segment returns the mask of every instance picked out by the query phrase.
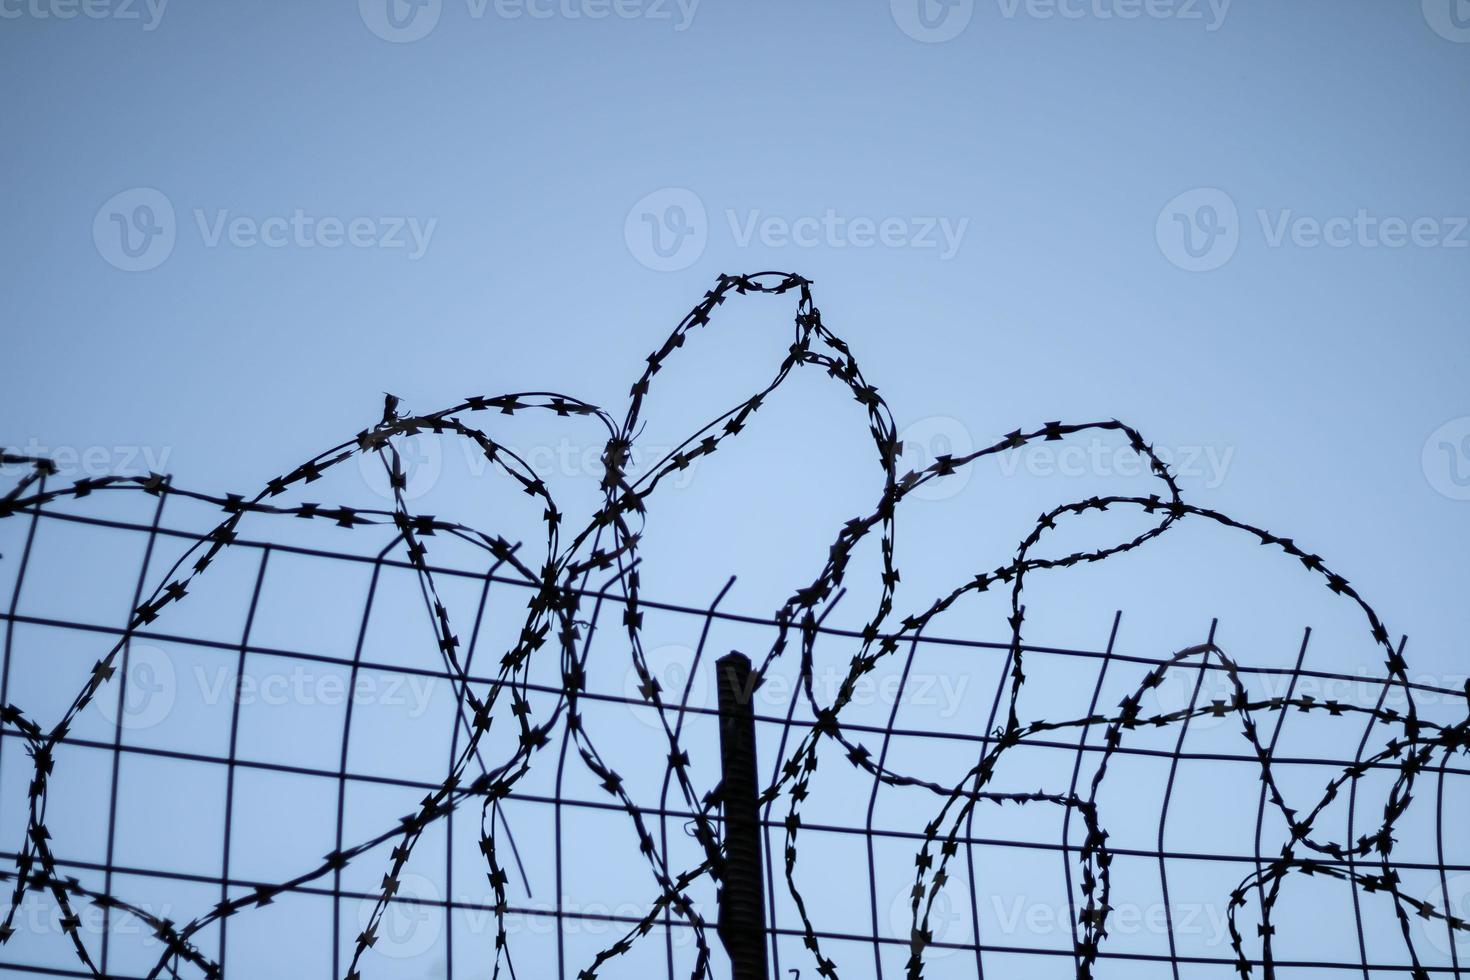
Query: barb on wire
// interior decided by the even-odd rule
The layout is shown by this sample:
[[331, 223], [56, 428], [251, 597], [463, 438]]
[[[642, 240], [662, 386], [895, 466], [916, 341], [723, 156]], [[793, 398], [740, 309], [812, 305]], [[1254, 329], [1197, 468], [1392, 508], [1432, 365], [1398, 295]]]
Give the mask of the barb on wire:
[[[884, 482], [874, 508], [840, 526], [819, 575], [792, 593], [769, 620], [775, 634], [753, 671], [758, 684], [779, 658], [795, 654], [811, 724], [792, 723], [761, 805], [783, 805], [781, 861], [802, 944], [818, 977], [840, 975], [813, 918], [800, 860], [803, 806], [817, 791], [818, 751], [829, 742], [878, 784], [911, 789], [932, 799], [932, 816], [922, 829], [910, 895], [907, 976], [917, 978], [936, 939], [930, 922], [980, 806], [1054, 807], [1081, 819], [1083, 840], [1075, 855], [1074, 966], [1078, 978], [1091, 977], [1109, 938], [1114, 857], [1098, 795], [1112, 760], [1135, 730], [1182, 725], [1202, 716], [1235, 717], [1259, 767], [1264, 795], [1289, 830], [1278, 855], [1261, 861], [1229, 894], [1229, 941], [1239, 975], [1274, 974], [1272, 913], [1291, 875], [1314, 875], [1346, 881], [1369, 896], [1366, 914], [1393, 914], [1414, 976], [1428, 978], [1411, 935], [1411, 919], [1439, 921], [1450, 931], [1470, 928], [1451, 911], [1405, 893], [1393, 855], [1420, 776], [1470, 750], [1470, 719], [1449, 725], [1420, 718], [1404, 658], [1377, 613], [1343, 576], [1294, 540], [1185, 500], [1176, 478], [1139, 430], [1116, 419], [1076, 423], [1051, 421], [1016, 429], [968, 455], [947, 454], [912, 472], [898, 472], [903, 448], [890, 410], [843, 340], [824, 324], [807, 280], [792, 273], [723, 276], [648, 358], [621, 419], [577, 397], [538, 391], [471, 397], [431, 414], [408, 414], [387, 394], [379, 421], [247, 494], [214, 495], [178, 487], [161, 475], [88, 478], [53, 488], [56, 467], [48, 461], [5, 452], [0, 463], [26, 469], [0, 500], [0, 519], [37, 518], [58, 501], [111, 492], [180, 497], [220, 509], [223, 519], [195, 539], [137, 606], [59, 720], [41, 720], [11, 702], [0, 705], [0, 728], [24, 744], [31, 764], [25, 834], [9, 871], [0, 944], [12, 938], [20, 905], [29, 893], [50, 895], [84, 975], [105, 975], [79, 927], [78, 908], [87, 903], [144, 922], [162, 948], [147, 976], [175, 975], [186, 965], [211, 978], [224, 972], [197, 941], [202, 930], [292, 892], [340, 886], [340, 871], [384, 843], [392, 848], [366, 924], [354, 940], [344, 976], [358, 979], [412, 856], [429, 828], [471, 801], [480, 806], [480, 847], [494, 899], [495, 947], [489, 975], [517, 974], [506, 918], [510, 904], [497, 827], [504, 825], [503, 806], [554, 738], [570, 748], [629, 822], [657, 894], [642, 915], [579, 970], [589, 980], [658, 926], [682, 921], [694, 937], [694, 980], [712, 975], [709, 926], [691, 891], [723, 867], [717, 793], [699, 784], [684, 727], [688, 686], [676, 702], [667, 700], [645, 653], [638, 549], [648, 508], [667, 480], [734, 441], [789, 377], [802, 369], [823, 373], [862, 406]], [[57, 748], [122, 665], [129, 641], [183, 602], [224, 551], [239, 543], [244, 522], [281, 517], [329, 522], [342, 530], [390, 529], [416, 580], [457, 712], [453, 750], [442, 780], [392, 826], [335, 850], [287, 881], [231, 893], [187, 922], [170, 921], [63, 874], [47, 818]], [[1212, 640], [1165, 656], [1114, 709], [1063, 720], [1023, 718], [1018, 700], [1027, 679], [1024, 588], [1035, 577], [1108, 560], [1146, 546], [1185, 521], [1214, 524], [1289, 558], [1356, 611], [1384, 659], [1383, 686], [1403, 693], [1404, 711], [1296, 696], [1251, 698], [1238, 663]], [[897, 614], [894, 533], [902, 504], [913, 491], [992, 456], [1095, 432], [1118, 436], [1149, 463], [1155, 494], [1088, 497], [1042, 513], [1012, 555], [983, 568], [920, 611]], [[871, 730], [844, 721], [861, 681], [884, 661], [918, 644], [927, 627], [964, 597], [993, 590], [1008, 592], [1010, 634], [997, 710], [969, 767], [941, 784], [892, 767], [885, 743], [876, 755], [862, 740]], [[729, 298], [748, 295], [795, 296], [794, 338], [762, 387], [692, 433], [639, 477], [628, 472], [645, 402], [659, 373]], [[582, 710], [588, 675], [589, 601], [617, 603], [639, 694], [667, 744], [657, 835]], [[543, 508], [544, 539], [525, 549], [490, 531], [410, 511], [400, 443], [422, 432], [458, 439]], [[495, 663], [488, 683], [477, 682], [430, 556], [437, 537], [472, 545], [528, 591], [519, 635]], [[492, 434], [495, 417], [524, 413], [593, 419], [605, 430], [599, 507], [585, 526], [573, 528], [535, 468]], [[1261, 736], [1258, 717], [1289, 711], [1362, 717], [1386, 739], [1329, 780], [1318, 800], [1290, 802], [1273, 769], [1275, 738]], [[878, 594], [856, 639], [859, 645], [831, 702], [823, 704], [814, 686], [814, 651], [824, 617], [841, 596], [855, 549], [876, 537], [881, 563]], [[995, 774], [1002, 757], [1057, 732], [1103, 732], [1102, 755], [1088, 785], [1018, 793], [1000, 788]], [[292, 501], [328, 472], [363, 454], [378, 457], [393, 493], [391, 510]], [[1334, 840], [1318, 823], [1329, 804], [1366, 774], [1386, 768], [1395, 774], [1377, 825], [1354, 840]], [[1101, 547], [1048, 558], [1037, 547], [1058, 526], [1107, 511], [1134, 511], [1150, 519], [1148, 529]], [[1174, 670], [1223, 670], [1233, 689], [1232, 697], [1147, 716], [1142, 699]], [[666, 825], [671, 792], [703, 857], [690, 867], [671, 866]], [[548, 703], [532, 704], [531, 664], [555, 656], [561, 684]], [[501, 757], [490, 757], [491, 724], [514, 729], [514, 747]], [[1253, 907], [1260, 947], [1251, 954], [1239, 921]]]

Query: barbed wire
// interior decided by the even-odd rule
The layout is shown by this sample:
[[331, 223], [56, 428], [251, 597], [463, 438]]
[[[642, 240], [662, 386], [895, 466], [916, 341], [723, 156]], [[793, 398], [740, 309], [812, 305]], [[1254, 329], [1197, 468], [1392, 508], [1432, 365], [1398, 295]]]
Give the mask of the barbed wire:
[[[1076, 976], [1090, 978], [1109, 934], [1112, 850], [1097, 797], [1112, 759], [1133, 730], [1181, 726], [1199, 717], [1236, 717], [1258, 765], [1263, 797], [1284, 818], [1289, 840], [1230, 891], [1227, 928], [1239, 975], [1274, 975], [1272, 915], [1289, 875], [1340, 879], [1392, 906], [1414, 977], [1428, 978], [1411, 936], [1411, 918], [1442, 922], [1448, 931], [1470, 930], [1452, 911], [1405, 893], [1394, 862], [1395, 833], [1412, 803], [1417, 778], [1470, 749], [1470, 719], [1448, 725], [1420, 718], [1402, 653], [1377, 613], [1343, 576], [1291, 539], [1185, 500], [1174, 475], [1138, 430], [1116, 419], [1015, 429], [990, 445], [899, 474], [903, 446], [889, 409], [844, 342], [823, 323], [806, 278], [769, 272], [720, 279], [648, 359], [622, 420], [583, 400], [542, 390], [471, 398], [431, 414], [408, 415], [390, 394], [377, 423], [247, 494], [212, 495], [178, 487], [163, 475], [94, 477], [51, 488], [55, 464], [18, 453], [0, 453], [0, 463], [28, 468], [0, 501], [0, 519], [38, 513], [57, 502], [110, 491], [185, 498], [223, 510], [225, 519], [193, 541], [145, 597], [141, 589], [129, 621], [51, 728], [10, 702], [0, 706], [0, 727], [24, 740], [31, 762], [25, 840], [16, 854], [0, 945], [11, 940], [20, 904], [31, 891], [50, 895], [79, 964], [96, 976], [105, 975], [83, 939], [77, 908], [83, 902], [143, 921], [163, 946], [148, 976], [175, 975], [186, 964], [217, 978], [223, 970], [195, 941], [202, 929], [330, 876], [382, 845], [392, 844], [387, 870], [343, 975], [357, 980], [412, 855], [429, 827], [472, 801], [480, 806], [479, 845], [494, 898], [495, 948], [490, 976], [516, 972], [506, 926], [508, 877], [501, 858], [502, 806], [553, 737], [562, 737], [630, 823], [657, 893], [643, 916], [577, 973], [585, 980], [674, 917], [691, 931], [695, 945], [694, 980], [712, 975], [707, 925], [690, 892], [695, 883], [723, 875], [718, 789], [700, 792], [683, 726], [687, 694], [670, 704], [645, 655], [638, 551], [647, 507], [665, 480], [725, 447], [797, 369], [816, 368], [844, 388], [863, 408], [884, 481], [875, 509], [842, 525], [815, 580], [791, 593], [770, 620], [776, 635], [753, 672], [757, 686], [794, 643], [800, 690], [813, 717], [790, 746], [783, 735], [780, 762], [759, 800], [767, 808], [782, 804], [784, 881], [817, 975], [836, 979], [839, 965], [825, 952], [798, 875], [803, 806], [813, 795], [819, 748], [830, 742], [877, 784], [927, 791], [937, 808], [921, 836], [909, 898], [908, 977], [918, 978], [935, 937], [930, 921], [979, 806], [1046, 806], [1081, 818], [1085, 836], [1067, 873]], [[188, 922], [176, 923], [63, 874], [48, 831], [47, 806], [57, 747], [125, 662], [128, 641], [188, 597], [195, 582], [236, 542], [246, 515], [327, 521], [342, 529], [391, 528], [418, 583], [457, 713], [451, 762], [442, 781], [392, 827], [333, 851], [294, 878], [221, 901]], [[1024, 720], [1017, 705], [1026, 679], [1024, 586], [1036, 575], [1097, 563], [1143, 547], [1185, 521], [1212, 523], [1294, 559], [1336, 596], [1356, 608], [1383, 659], [1382, 695], [1374, 708], [1299, 694], [1252, 699], [1236, 662], [1211, 638], [1160, 660], [1114, 710], [1063, 720]], [[1156, 494], [1092, 496], [1045, 511], [1009, 559], [961, 584], [920, 611], [896, 617], [895, 529], [900, 504], [914, 491], [983, 459], [1083, 433], [1114, 433], [1148, 462]], [[1008, 590], [1010, 616], [1003, 680], [974, 765], [945, 784], [897, 770], [862, 741], [869, 728], [843, 722], [862, 680], [964, 597], [993, 590]], [[660, 370], [731, 296], [796, 294], [795, 335], [768, 382], [686, 438], [638, 477], [628, 472], [647, 397]], [[674, 868], [581, 711], [588, 669], [583, 604], [591, 594], [600, 602], [614, 583], [639, 696], [655, 717], [667, 746], [663, 792], [676, 791], [703, 859]], [[424, 433], [461, 439], [542, 508], [544, 539], [535, 559], [500, 534], [410, 511], [398, 441]], [[521, 631], [478, 694], [429, 555], [435, 537], [448, 537], [484, 552], [529, 592]], [[599, 507], [585, 526], [563, 533], [564, 511], [527, 460], [467, 420], [490, 414], [538, 413], [595, 419], [605, 432]], [[1275, 736], [1263, 741], [1256, 716], [1288, 711], [1365, 717], [1369, 726], [1357, 761], [1332, 778], [1312, 806], [1292, 807], [1273, 773]], [[814, 688], [814, 653], [823, 618], [840, 598], [856, 547], [872, 535], [879, 543], [879, 589], [858, 636], [859, 647], [829, 704]], [[1085, 789], [1016, 793], [994, 788], [999, 760], [1053, 732], [1103, 730], [1102, 758]], [[392, 489], [391, 510], [281, 501], [359, 455], [377, 457]], [[1374, 830], [1347, 842], [1322, 836], [1317, 820], [1343, 790], [1355, 796], [1358, 779], [1387, 766], [1395, 776]], [[1134, 511], [1152, 520], [1148, 529], [1106, 546], [1047, 559], [1034, 552], [1058, 525], [1110, 510]], [[1199, 705], [1199, 686], [1185, 709], [1146, 715], [1141, 701], [1174, 670], [1223, 670], [1232, 696]], [[555, 649], [562, 683], [548, 708], [532, 709], [530, 668]], [[486, 763], [484, 742], [496, 720], [515, 729], [509, 756]], [[1260, 955], [1249, 956], [1238, 918], [1255, 902]], [[1376, 752], [1362, 755], [1373, 726], [1394, 732]], [[1390, 686], [1403, 693], [1404, 710], [1384, 707]], [[1445, 885], [1442, 819], [1437, 824], [1441, 885]], [[599, 572], [612, 575], [600, 591], [588, 585]], [[1170, 964], [1179, 971], [1170, 928]]]

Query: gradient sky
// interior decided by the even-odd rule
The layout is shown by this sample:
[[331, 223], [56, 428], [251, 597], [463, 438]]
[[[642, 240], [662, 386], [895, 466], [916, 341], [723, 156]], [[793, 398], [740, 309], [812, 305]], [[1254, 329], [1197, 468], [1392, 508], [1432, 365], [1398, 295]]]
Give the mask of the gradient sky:
[[[847, 340], [920, 458], [1051, 421], [1126, 420], [1174, 458], [1189, 498], [1298, 540], [1352, 581], [1407, 643], [1412, 676], [1456, 688], [1470, 670], [1466, 556], [1470, 549], [1470, 190], [1469, 186], [1470, 3], [962, 0], [851, 4], [652, 0], [373, 0], [301, 5], [0, 0], [0, 158], [8, 211], [0, 239], [0, 445], [58, 459], [65, 478], [164, 469], [190, 489], [246, 492], [378, 420], [384, 391], [427, 413], [474, 394], [553, 389], [621, 413], [645, 358], [721, 273], [785, 270], [808, 276], [827, 325]], [[800, 376], [773, 402], [758, 432], [701, 466], [652, 510], [642, 572], [649, 596], [702, 606], [736, 573], [725, 608], [762, 615], [817, 572], [841, 521], [873, 509], [882, 483], [855, 403], [823, 378]], [[1379, 665], [1359, 618], [1288, 561], [1215, 529], [1185, 527], [1147, 555], [1035, 586], [1031, 640], [1098, 649], [1121, 608], [1120, 648], [1154, 657], [1202, 639], [1217, 616], [1221, 644], [1249, 663], [1289, 664], [1310, 625], [1315, 665], [1352, 673]], [[907, 609], [1008, 556], [1039, 510], [1093, 493], [1145, 487], [1115, 444], [1080, 442], [1083, 454], [987, 465], [913, 505], [899, 531]], [[791, 301], [757, 296], [737, 300], [658, 377], [642, 445], [666, 449], [769, 376], [789, 342]], [[430, 448], [416, 492], [426, 511], [529, 535], [452, 443]], [[137, 558], [78, 537], [40, 564], [60, 616], [121, 619], [122, 608], [90, 609]], [[594, 426], [517, 420], [504, 434], [585, 505], [601, 438]], [[331, 643], [293, 591], [340, 598], [341, 622], [356, 622], [361, 581], [320, 582], [298, 569], [262, 625], [283, 649]], [[1002, 639], [1005, 611], [998, 601], [947, 622], [945, 635]], [[48, 674], [19, 646], [14, 672], [40, 700], [77, 684]], [[332, 492], [381, 505], [382, 483], [354, 468]], [[94, 556], [95, 591], [75, 587], [76, 556]], [[2, 767], [0, 793], [19, 788], [20, 768]]]

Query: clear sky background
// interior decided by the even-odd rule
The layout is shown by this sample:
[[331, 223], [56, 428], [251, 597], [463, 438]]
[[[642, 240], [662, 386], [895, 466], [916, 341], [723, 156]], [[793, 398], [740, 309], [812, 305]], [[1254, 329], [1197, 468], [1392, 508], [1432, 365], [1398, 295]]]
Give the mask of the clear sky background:
[[[203, 4], [0, 0], [0, 163], [8, 216], [0, 233], [0, 445], [58, 459], [64, 478], [162, 469], [190, 489], [246, 492], [378, 420], [385, 390], [425, 413], [474, 394], [553, 389], [605, 406], [618, 418], [645, 358], [720, 274], [777, 269], [811, 277], [820, 310], [888, 401], [915, 460], [1049, 422], [1123, 418], [1172, 456], [1188, 498], [1296, 539], [1352, 581], [1407, 643], [1412, 676], [1457, 689], [1470, 669], [1465, 559], [1470, 543], [1469, 127], [1470, 7], [1461, 0], [1398, 3], [972, 0], [851, 4], [561, 0]], [[746, 436], [652, 502], [642, 573], [649, 596], [704, 606], [735, 573], [725, 609], [763, 615], [816, 574], [842, 521], [873, 509], [882, 485], [860, 412], [844, 391], [810, 371], [792, 381]], [[1350, 673], [1379, 669], [1360, 617], [1289, 561], [1214, 528], [1185, 526], [1143, 555], [1034, 585], [1030, 640], [1097, 650], [1121, 608], [1120, 649], [1153, 657], [1201, 640], [1217, 616], [1221, 644], [1246, 663], [1290, 664], [1307, 626], [1316, 632], [1309, 664]], [[1147, 487], [1118, 442], [1082, 440], [1072, 456], [1052, 449], [981, 467], [911, 502], [900, 526], [901, 613], [1008, 557], [1039, 511], [1066, 500]], [[658, 376], [641, 445], [665, 450], [770, 376], [790, 340], [790, 298], [737, 299]], [[75, 532], [36, 566], [49, 591], [27, 593], [21, 607], [114, 625], [123, 618], [138, 558]], [[412, 493], [423, 510], [529, 539], [535, 514], [514, 506], [454, 443], [422, 444]], [[363, 582], [272, 568], [284, 584], [260, 621], [267, 647], [328, 649], [356, 626]], [[517, 419], [493, 430], [544, 468], [577, 515], [589, 512], [602, 433], [588, 423]], [[82, 679], [44, 666], [20, 640], [12, 673], [40, 704], [69, 699]], [[943, 635], [1002, 639], [1006, 610], [998, 598], [935, 624]], [[353, 467], [307, 498], [384, 505], [381, 479]], [[1034, 704], [1036, 716], [1085, 713], [1064, 669]], [[1137, 526], [1119, 515], [1059, 536], [1058, 548], [1114, 539]], [[292, 752], [341, 732], [337, 716], [309, 716], [295, 739], [261, 736]], [[952, 665], [943, 676], [974, 679], [965, 711], [988, 711], [989, 666]], [[237, 619], [197, 612], [182, 631], [239, 637]], [[872, 579], [857, 582], [832, 621], [861, 622]], [[0, 791], [24, 793], [18, 750], [6, 747]], [[191, 840], [145, 814], [142, 841]], [[213, 715], [202, 707], [170, 737], [196, 740]], [[0, 810], [5, 849], [22, 833], [11, 798]], [[254, 558], [243, 559], [218, 608], [247, 588]], [[693, 645], [688, 623], [651, 644]], [[409, 743], [387, 739], [370, 769]], [[921, 827], [929, 803], [894, 818]], [[633, 746], [623, 717], [606, 738]], [[394, 649], [428, 641], [420, 623]], [[78, 666], [100, 652], [75, 639]], [[759, 635], [717, 641], [759, 650]], [[193, 669], [170, 652], [181, 686]]]

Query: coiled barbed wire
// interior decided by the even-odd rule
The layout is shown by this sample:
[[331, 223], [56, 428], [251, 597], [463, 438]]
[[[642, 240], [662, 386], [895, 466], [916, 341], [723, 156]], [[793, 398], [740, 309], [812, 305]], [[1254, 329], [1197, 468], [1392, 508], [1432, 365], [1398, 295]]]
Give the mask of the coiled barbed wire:
[[[720, 278], [647, 361], [622, 422], [582, 399], [541, 391], [469, 398], [433, 414], [403, 415], [391, 395], [377, 424], [274, 479], [252, 496], [216, 496], [178, 488], [162, 475], [86, 478], [65, 487], [47, 487], [57, 468], [49, 460], [0, 452], [0, 463], [30, 468], [0, 500], [0, 518], [38, 511], [52, 501], [114, 490], [181, 496], [223, 509], [226, 518], [186, 550], [143, 601], [58, 722], [48, 730], [16, 704], [0, 705], [0, 724], [22, 737], [32, 761], [26, 838], [16, 859], [0, 945], [11, 939], [19, 906], [29, 891], [50, 893], [80, 964], [103, 976], [81, 936], [78, 902], [133, 916], [150, 928], [164, 947], [148, 976], [173, 975], [187, 962], [211, 978], [222, 971], [193, 941], [203, 928], [334, 873], [381, 844], [395, 843], [367, 925], [355, 940], [346, 978], [356, 980], [410, 856], [428, 827], [473, 799], [481, 807], [480, 844], [495, 902], [494, 976], [513, 964], [505, 923], [508, 903], [496, 832], [498, 809], [555, 734], [561, 734], [631, 822], [658, 894], [641, 919], [577, 974], [588, 980], [672, 913], [688, 924], [696, 946], [693, 980], [711, 975], [706, 923], [688, 893], [693, 883], [722, 873], [717, 790], [701, 794], [693, 784], [691, 757], [644, 654], [637, 549], [647, 506], [662, 482], [733, 440], [795, 369], [814, 367], [845, 387], [863, 407], [885, 481], [875, 510], [843, 524], [816, 579], [791, 594], [774, 616], [776, 638], [755, 670], [757, 683], [796, 640], [801, 690], [814, 716], [760, 797], [764, 806], [786, 799], [784, 878], [819, 976], [837, 978], [837, 963], [824, 954], [797, 875], [802, 805], [812, 794], [820, 744], [831, 739], [851, 763], [886, 785], [926, 790], [937, 802], [915, 859], [907, 976], [921, 977], [925, 949], [935, 941], [929, 920], [965, 831], [979, 804], [1043, 804], [1079, 814], [1086, 830], [1078, 858], [1074, 960], [1078, 978], [1089, 978], [1108, 933], [1111, 856], [1097, 798], [1111, 758], [1130, 730], [1186, 723], [1191, 717], [1235, 715], [1257, 758], [1265, 795], [1286, 821], [1290, 840], [1230, 892], [1229, 940], [1242, 977], [1253, 973], [1237, 917], [1255, 895], [1264, 975], [1273, 976], [1271, 914], [1289, 874], [1321, 875], [1350, 881], [1391, 901], [1416, 978], [1427, 978], [1410, 934], [1410, 916], [1443, 921], [1451, 931], [1470, 927], [1447, 910], [1404, 893], [1391, 861], [1396, 825], [1411, 805], [1416, 777], [1427, 768], [1470, 750], [1470, 721], [1443, 725], [1419, 718], [1403, 658], [1376, 612], [1342, 576], [1292, 540], [1184, 500], [1175, 477], [1139, 431], [1117, 419], [1014, 430], [989, 446], [899, 474], [902, 445], [889, 409], [844, 342], [823, 324], [807, 279], [788, 273], [767, 272]], [[57, 745], [116, 672], [128, 639], [188, 596], [191, 586], [234, 541], [247, 514], [327, 520], [342, 528], [393, 527], [418, 580], [466, 734], [444, 779], [414, 810], [374, 837], [336, 851], [290, 880], [221, 902], [185, 924], [176, 923], [59, 873], [45, 812]], [[1403, 690], [1405, 711], [1296, 696], [1250, 699], [1236, 663], [1212, 641], [1180, 650], [1162, 662], [1110, 713], [1060, 721], [1022, 721], [1016, 705], [1025, 680], [1023, 588], [1031, 575], [1094, 563], [1140, 548], [1186, 519], [1215, 523], [1295, 558], [1334, 593], [1357, 607], [1384, 658], [1385, 684]], [[980, 459], [1087, 432], [1116, 432], [1147, 461], [1161, 491], [1148, 496], [1095, 496], [1042, 513], [1012, 557], [894, 624], [896, 515], [907, 495]], [[1003, 716], [968, 771], [946, 786], [892, 769], [845, 729], [841, 718], [861, 679], [965, 595], [1009, 589], [1008, 686]], [[619, 775], [598, 747], [578, 707], [587, 672], [579, 613], [589, 575], [607, 569], [622, 583], [623, 624], [641, 697], [657, 716], [668, 745], [666, 773], [693, 815], [689, 828], [704, 857], [693, 868], [671, 869]], [[638, 478], [627, 473], [647, 395], [659, 370], [733, 293], [797, 294], [794, 338], [766, 385], [689, 436]], [[493, 533], [409, 511], [404, 467], [394, 440], [426, 432], [466, 439], [499, 472], [544, 506], [545, 549], [538, 565], [527, 564], [514, 544]], [[484, 696], [475, 693], [428, 557], [430, 537], [449, 536], [483, 550], [532, 588], [520, 637], [503, 655]], [[466, 418], [521, 411], [594, 418], [605, 428], [600, 508], [563, 544], [563, 513], [531, 465]], [[1287, 711], [1362, 714], [1396, 732], [1379, 751], [1343, 769], [1311, 807], [1291, 807], [1271, 772], [1272, 752], [1259, 738], [1254, 714]], [[860, 635], [861, 645], [830, 704], [821, 704], [813, 685], [814, 650], [821, 616], [837, 600], [856, 546], [876, 531], [881, 559], [881, 589]], [[1010, 793], [990, 788], [1002, 755], [1046, 732], [1103, 726], [1105, 747], [1087, 793]], [[274, 502], [357, 455], [379, 458], [394, 496], [391, 511]], [[1344, 787], [1385, 764], [1396, 771], [1377, 829], [1349, 843], [1320, 838], [1314, 822]], [[1061, 522], [1112, 509], [1134, 510], [1154, 519], [1150, 529], [1108, 546], [1050, 559], [1032, 555], [1038, 543]], [[1174, 668], [1193, 660], [1223, 669], [1234, 691], [1231, 698], [1146, 717], [1140, 702]], [[558, 648], [562, 687], [552, 706], [537, 717], [525, 693], [530, 664], [550, 640]], [[516, 729], [516, 747], [507, 758], [487, 766], [480, 745], [497, 717]], [[1360, 871], [1353, 862], [1376, 854], [1379, 874]]]

